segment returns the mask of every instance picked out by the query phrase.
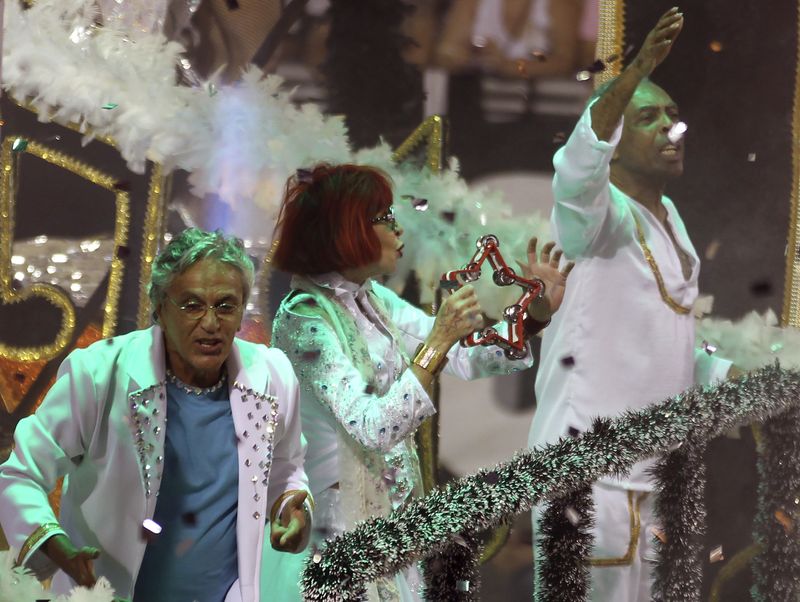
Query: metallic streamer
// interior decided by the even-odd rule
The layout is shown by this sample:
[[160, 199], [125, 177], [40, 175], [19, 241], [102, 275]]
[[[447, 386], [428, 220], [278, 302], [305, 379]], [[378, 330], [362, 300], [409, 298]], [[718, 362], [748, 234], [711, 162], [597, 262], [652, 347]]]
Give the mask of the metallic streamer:
[[657, 538], [655, 545], [659, 553], [654, 572], [652, 600], [656, 602], [679, 600], [687, 602], [700, 602], [701, 596], [703, 557], [703, 541], [706, 513], [704, 501], [705, 485], [705, 465], [703, 459], [705, 445], [703, 441], [698, 443], [687, 442], [675, 450], [663, 455], [653, 469], [656, 485], [655, 510], [664, 533], [664, 538]]
[[552, 500], [548, 505], [539, 520], [539, 532], [537, 538], [537, 553], [535, 595], [535, 600], [572, 602], [585, 599], [589, 591], [590, 578], [589, 569], [589, 560], [593, 543], [592, 529], [594, 513], [590, 485]]
[[[386, 517], [372, 519], [328, 542], [318, 563], [307, 562], [300, 585], [308, 601], [355, 600], [365, 591], [365, 584], [439, 552], [458, 536], [469, 542], [471, 537], [496, 526], [548, 499], [553, 499], [583, 488], [604, 475], [619, 475], [644, 458], [664, 453], [678, 453], [670, 460], [690, 462], [702, 443], [744, 422], [761, 421], [797, 408], [800, 404], [800, 372], [784, 370], [776, 364], [712, 387], [694, 387], [681, 394], [640, 410], [627, 412], [614, 419], [598, 419], [591, 429], [575, 437], [563, 439], [553, 444], [519, 453], [509, 461], [433, 490], [426, 497], [414, 500]], [[670, 502], [688, 513], [681, 519], [685, 530], [698, 523], [703, 507], [696, 502], [702, 495], [699, 481], [685, 484], [686, 492]], [[778, 579], [766, 592], [764, 600], [788, 599], [772, 593], [784, 591], [783, 573], [776, 573]], [[769, 454], [766, 461], [786, 464], [788, 456]], [[466, 577], [440, 576], [443, 582], [454, 583]], [[665, 471], [677, 479], [685, 481], [686, 475], [672, 470]], [[478, 596], [478, 584], [471, 579], [470, 595]], [[800, 579], [800, 571], [785, 577], [793, 583]], [[784, 529], [773, 519], [778, 529], [785, 534]], [[692, 575], [682, 578], [692, 583]], [[678, 452], [671, 451], [683, 442]]]

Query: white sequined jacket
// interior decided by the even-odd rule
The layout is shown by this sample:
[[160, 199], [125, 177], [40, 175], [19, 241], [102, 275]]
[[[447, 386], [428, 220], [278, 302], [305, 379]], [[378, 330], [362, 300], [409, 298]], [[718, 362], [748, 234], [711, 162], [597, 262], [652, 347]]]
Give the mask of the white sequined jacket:
[[[292, 362], [301, 385], [301, 410], [304, 434], [308, 442], [306, 465], [312, 493], [320, 492], [339, 482], [342, 493], [342, 507], [351, 514], [343, 517], [347, 526], [375, 514], [384, 515], [419, 490], [419, 473], [412, 435], [423, 421], [436, 412], [431, 400], [410, 369], [408, 358], [432, 330], [434, 319], [402, 299], [389, 289], [371, 280], [360, 286], [346, 280], [336, 272], [312, 278], [294, 278], [292, 288], [296, 291], [281, 304], [273, 325], [273, 345], [284, 350]], [[509, 361], [497, 347], [464, 348], [456, 344], [448, 354], [447, 372], [465, 379], [512, 372], [532, 366], [532, 355], [520, 361]], [[346, 502], [352, 493], [350, 486], [358, 488], [355, 504]], [[364, 480], [353, 474], [360, 468], [367, 472]]]
[[[143, 520], [153, 517], [160, 481], [166, 423], [165, 352], [161, 330], [156, 326], [92, 344], [89, 348], [72, 352], [60, 367], [57, 380], [35, 413], [18, 424], [15, 433], [15, 448], [8, 460], [0, 466], [0, 523], [11, 547], [20, 550], [20, 561], [36, 568], [40, 574], [56, 569], [38, 548], [50, 535], [66, 532], [77, 546], [94, 546], [102, 552], [95, 562], [96, 575], [108, 578], [119, 597], [131, 597], [146, 545], [141, 534]], [[301, 439], [297, 380], [283, 352], [235, 339], [227, 364], [233, 420], [239, 444], [239, 497], [237, 530], [239, 579], [228, 595], [227, 601], [259, 602], [260, 572], [265, 529], [273, 504], [286, 490], [307, 489], [307, 478], [303, 469], [304, 446]], [[58, 520], [46, 497], [62, 475], [66, 475]], [[72, 581], [60, 570], [54, 577], [53, 592], [64, 593], [74, 587]]]

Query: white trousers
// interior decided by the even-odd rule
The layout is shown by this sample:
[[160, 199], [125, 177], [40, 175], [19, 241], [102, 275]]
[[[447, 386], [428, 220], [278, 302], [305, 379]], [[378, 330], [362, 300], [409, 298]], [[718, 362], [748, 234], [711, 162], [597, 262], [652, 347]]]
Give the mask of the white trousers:
[[[593, 496], [595, 508], [594, 546], [592, 555], [591, 582], [589, 600], [593, 602], [648, 602], [651, 598], [652, 567], [656, 557], [654, 543], [660, 528], [654, 515], [652, 493], [624, 489], [603, 483], [596, 483], [593, 487]], [[534, 558], [538, 558], [540, 553], [537, 546], [538, 519], [545, 507], [539, 506], [532, 509], [533, 527]]]

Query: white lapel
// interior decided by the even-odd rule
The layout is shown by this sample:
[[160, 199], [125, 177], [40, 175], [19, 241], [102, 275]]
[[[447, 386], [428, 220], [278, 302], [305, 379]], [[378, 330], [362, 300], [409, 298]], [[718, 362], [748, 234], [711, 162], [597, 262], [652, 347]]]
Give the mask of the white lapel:
[[166, 364], [162, 331], [157, 325], [142, 332], [132, 343], [121, 360], [130, 377], [127, 387], [128, 408], [130, 419], [128, 423], [132, 433], [141, 475], [141, 483], [147, 502], [147, 515], [151, 517], [155, 507], [155, 494], [159, 489], [162, 474], [167, 414], [165, 383]]
[[259, 355], [252, 352], [249, 344], [235, 339], [228, 362], [228, 373], [233, 376], [230, 393], [230, 400], [234, 424], [238, 441], [239, 473], [239, 499], [237, 529], [241, 585], [245, 586], [257, 583], [257, 575], [260, 570], [260, 551], [263, 544], [264, 529], [269, 518], [267, 505], [269, 480], [279, 413], [279, 401], [271, 392], [271, 381], [268, 368], [263, 360], [257, 364], [254, 360]]

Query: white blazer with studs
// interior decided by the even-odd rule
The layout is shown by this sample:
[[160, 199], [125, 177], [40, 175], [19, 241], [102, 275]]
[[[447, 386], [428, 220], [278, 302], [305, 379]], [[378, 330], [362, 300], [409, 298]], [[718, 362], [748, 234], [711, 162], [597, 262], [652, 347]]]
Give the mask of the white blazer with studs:
[[[141, 533], [143, 520], [153, 518], [160, 482], [166, 424], [165, 355], [162, 331], [156, 326], [94, 343], [89, 348], [72, 352], [61, 365], [57, 379], [37, 411], [17, 424], [14, 449], [7, 461], [0, 466], [0, 523], [11, 547], [20, 551], [20, 560], [43, 575], [56, 569], [38, 548], [50, 535], [66, 532], [76, 546], [95, 546], [102, 552], [94, 564], [96, 575], [107, 577], [119, 597], [131, 597], [146, 546]], [[301, 438], [297, 380], [286, 356], [279, 350], [235, 339], [227, 363], [233, 420], [238, 441], [239, 470], [237, 531], [239, 578], [228, 594], [227, 601], [259, 602], [261, 554], [271, 507], [284, 491], [309, 489], [303, 466], [305, 445]], [[47, 498], [61, 476], [64, 480], [59, 519], [54, 514]], [[52, 590], [60, 594], [71, 590], [74, 584], [62, 571], [56, 572]]]

